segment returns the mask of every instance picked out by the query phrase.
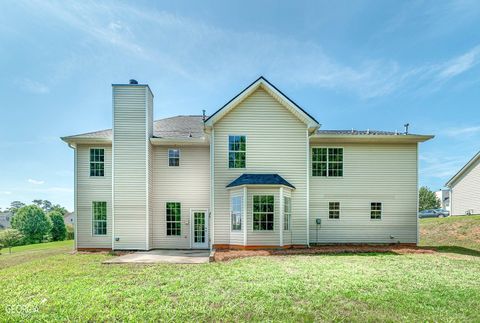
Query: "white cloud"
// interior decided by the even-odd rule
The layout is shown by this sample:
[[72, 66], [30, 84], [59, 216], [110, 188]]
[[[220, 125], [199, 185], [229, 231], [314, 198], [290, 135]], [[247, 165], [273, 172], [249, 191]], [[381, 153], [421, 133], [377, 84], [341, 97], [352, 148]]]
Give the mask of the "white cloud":
[[440, 70], [438, 74], [438, 78], [442, 80], [446, 80], [456, 76], [465, 72], [471, 69], [480, 62], [480, 46], [477, 46], [472, 49], [466, 53], [452, 59], [444, 64], [444, 65]]
[[447, 129], [445, 132], [446, 135], [450, 137], [470, 137], [475, 135], [480, 134], [480, 126], [466, 126], [468, 127], [453, 128]]
[[422, 176], [443, 179], [445, 182], [459, 170], [463, 166], [465, 162], [464, 158], [460, 157], [444, 157], [440, 154], [432, 154], [428, 155], [423, 155], [419, 156], [421, 166], [420, 168], [420, 172]]
[[50, 90], [48, 86], [44, 84], [37, 81], [32, 80], [28, 78], [24, 78], [22, 79], [18, 79], [14, 82], [18, 85], [23, 89], [28, 92], [36, 94], [45, 94], [49, 92]]
[[0, 194], [5, 195], [10, 195], [13, 193], [9, 191], [0, 191]]
[[29, 178], [27, 181], [32, 184], [36, 185], [40, 185], [45, 183], [45, 182], [41, 180], [37, 180]]

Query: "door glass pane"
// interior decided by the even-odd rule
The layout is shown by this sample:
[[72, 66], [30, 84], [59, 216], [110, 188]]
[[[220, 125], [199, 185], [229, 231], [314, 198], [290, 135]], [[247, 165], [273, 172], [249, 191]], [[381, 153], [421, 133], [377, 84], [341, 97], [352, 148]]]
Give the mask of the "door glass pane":
[[205, 243], [206, 239], [205, 220], [205, 213], [203, 212], [195, 212], [194, 215], [194, 242], [197, 243]]

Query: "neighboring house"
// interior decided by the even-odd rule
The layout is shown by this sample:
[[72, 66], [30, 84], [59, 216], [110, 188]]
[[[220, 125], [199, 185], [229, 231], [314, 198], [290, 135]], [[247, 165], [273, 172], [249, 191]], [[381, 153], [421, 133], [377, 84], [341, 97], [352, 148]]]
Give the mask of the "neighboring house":
[[451, 205], [451, 215], [480, 214], [480, 151], [456, 174], [445, 184], [451, 189], [450, 205]]
[[436, 190], [435, 194], [437, 198], [440, 202], [440, 207], [446, 210], [451, 211], [450, 206], [450, 190], [448, 189], [441, 189], [437, 191]]
[[[418, 195], [418, 144], [434, 137], [381, 131], [319, 130], [320, 123], [261, 76], [207, 119], [202, 116], [179, 116], [153, 121], [153, 95], [148, 85], [142, 85], [133, 80], [128, 84], [113, 84], [113, 129], [82, 134], [62, 138], [75, 152], [75, 183], [76, 249], [118, 249], [145, 250], [157, 248], [217, 248], [226, 247], [245, 248], [307, 246], [311, 244], [352, 243], [418, 243], [417, 211]], [[318, 106], [318, 116], [327, 107]]]
[[74, 223], [74, 212], [67, 212], [64, 216], [64, 221], [65, 225], [73, 225]]
[[11, 212], [5, 211], [7, 212], [0, 212], [0, 230], [6, 229], [11, 227], [11, 220], [13, 215]]

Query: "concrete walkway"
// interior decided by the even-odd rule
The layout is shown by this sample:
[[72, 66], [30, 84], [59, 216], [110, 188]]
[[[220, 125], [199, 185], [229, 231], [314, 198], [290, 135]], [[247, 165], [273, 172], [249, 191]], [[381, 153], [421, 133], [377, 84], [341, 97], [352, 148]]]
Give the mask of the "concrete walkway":
[[137, 252], [117, 257], [103, 262], [105, 264], [124, 264], [128, 263], [139, 264], [154, 264], [161, 263], [184, 264], [192, 264], [209, 263], [210, 250], [150, 250], [152, 251], [141, 252]]

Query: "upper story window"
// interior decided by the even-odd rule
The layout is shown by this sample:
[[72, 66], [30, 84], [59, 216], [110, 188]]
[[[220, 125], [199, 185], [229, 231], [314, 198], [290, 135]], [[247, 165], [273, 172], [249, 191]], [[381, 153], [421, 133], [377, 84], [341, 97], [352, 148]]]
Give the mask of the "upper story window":
[[231, 230], [234, 231], [238, 231], [242, 230], [242, 225], [243, 197], [241, 196], [235, 196], [231, 198]]
[[283, 229], [286, 230], [290, 230], [291, 220], [291, 197], [284, 196], [284, 218]]
[[340, 217], [340, 202], [329, 202], [329, 219], [339, 219]]
[[107, 203], [105, 202], [98, 202], [94, 201], [93, 203], [92, 201], [92, 231], [93, 235], [106, 235], [107, 233]]
[[104, 168], [105, 156], [104, 149], [100, 148], [94, 148], [90, 149], [90, 176], [104, 176]]
[[168, 165], [174, 167], [179, 166], [180, 160], [180, 150], [178, 149], [169, 149], [168, 152]]
[[382, 215], [382, 203], [380, 202], [371, 202], [371, 219], [381, 219]]
[[312, 176], [329, 177], [343, 177], [343, 148], [312, 148]]
[[167, 202], [166, 205], [166, 232], [167, 236], [180, 236], [181, 234], [181, 203], [177, 202]]
[[229, 168], [246, 168], [246, 136], [229, 136]]
[[253, 195], [253, 231], [274, 231], [274, 195]]

